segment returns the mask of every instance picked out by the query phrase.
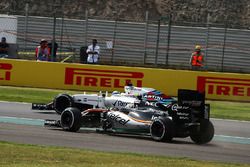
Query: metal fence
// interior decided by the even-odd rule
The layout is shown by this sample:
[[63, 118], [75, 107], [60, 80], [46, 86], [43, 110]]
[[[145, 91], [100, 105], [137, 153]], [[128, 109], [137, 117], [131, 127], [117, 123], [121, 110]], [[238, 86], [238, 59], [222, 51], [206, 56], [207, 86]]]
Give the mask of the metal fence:
[[144, 21], [126, 20], [127, 21], [117, 19], [112, 21], [104, 18], [98, 18], [88, 17], [87, 12], [84, 19], [71, 19], [51, 17], [17, 16], [17, 41], [19, 54], [19, 58], [28, 59], [34, 59], [34, 50], [42, 38], [50, 40], [55, 39], [59, 46], [57, 60], [60, 61], [69, 55], [64, 53], [70, 53], [72, 57], [67, 61], [75, 62], [79, 62], [80, 53], [80, 48], [89, 44], [93, 38], [96, 38], [101, 48], [100, 63], [103, 64], [147, 66], [154, 67], [182, 69], [190, 69], [189, 60], [195, 45], [199, 44], [203, 47], [203, 51], [205, 55], [206, 65], [205, 70], [218, 71], [238, 72], [249, 73], [250, 69], [249, 65], [250, 61], [249, 51], [250, 53], [250, 31], [246, 29], [232, 29], [222, 25], [216, 25], [212, 24], [200, 25], [196, 23], [186, 23], [182, 25], [171, 22], [171, 17], [157, 20], [149, 20], [146, 13]]

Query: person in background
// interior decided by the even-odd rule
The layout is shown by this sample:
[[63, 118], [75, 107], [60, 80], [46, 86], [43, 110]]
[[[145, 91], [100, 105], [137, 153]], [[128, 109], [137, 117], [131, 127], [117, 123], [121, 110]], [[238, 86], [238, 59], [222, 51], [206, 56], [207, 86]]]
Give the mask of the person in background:
[[57, 55], [58, 45], [55, 40], [54, 45], [54, 51], [53, 48], [53, 40], [49, 43], [48, 44], [49, 51], [50, 53], [51, 59], [54, 63], [57, 59], [56, 60]]
[[9, 44], [6, 42], [6, 38], [4, 37], [1, 38], [0, 47], [0, 58], [4, 58], [8, 57]]
[[98, 40], [94, 39], [92, 40], [92, 44], [88, 46], [88, 48], [86, 52], [88, 54], [87, 63], [91, 64], [95, 64], [98, 63], [100, 51], [100, 47], [101, 46], [97, 45], [97, 41]]
[[201, 47], [200, 45], [196, 45], [195, 47], [195, 51], [192, 54], [190, 60], [191, 69], [194, 70], [201, 70], [204, 66], [204, 56], [202, 52], [201, 51]]
[[88, 46], [84, 46], [80, 48], [80, 63], [85, 64], [87, 63], [88, 54], [87, 53]]
[[47, 40], [43, 39], [40, 41], [40, 45], [36, 47], [35, 54], [37, 62], [38, 61], [50, 61], [50, 52], [48, 47], [48, 43]]

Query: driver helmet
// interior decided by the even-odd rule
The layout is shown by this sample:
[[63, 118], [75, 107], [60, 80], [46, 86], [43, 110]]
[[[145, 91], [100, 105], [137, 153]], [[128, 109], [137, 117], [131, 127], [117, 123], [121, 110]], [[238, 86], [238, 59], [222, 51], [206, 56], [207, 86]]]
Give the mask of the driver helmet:
[[1, 40], [2, 42], [6, 42], [6, 38], [4, 37], [2, 37]]
[[141, 101], [142, 100], [142, 96], [143, 95], [139, 94], [137, 95], [137, 99]]
[[195, 48], [196, 51], [200, 51], [201, 50], [201, 46], [200, 45], [196, 45]]
[[112, 95], [117, 95], [121, 93], [118, 91], [114, 91], [113, 90]]

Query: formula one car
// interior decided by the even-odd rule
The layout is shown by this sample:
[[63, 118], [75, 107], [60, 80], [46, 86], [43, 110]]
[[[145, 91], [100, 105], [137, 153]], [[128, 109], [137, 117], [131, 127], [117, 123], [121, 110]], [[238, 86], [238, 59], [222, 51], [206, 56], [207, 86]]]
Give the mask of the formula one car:
[[108, 96], [108, 94], [101, 94], [103, 93], [97, 94], [85, 94], [87, 93], [81, 94], [70, 95], [66, 94], [60, 94], [54, 98], [54, 99], [51, 103], [47, 104], [35, 103], [32, 104], [32, 109], [37, 110], [54, 110], [59, 114], [60, 114], [68, 107], [75, 107], [81, 110], [83, 110], [91, 108], [117, 108], [119, 109], [124, 107], [129, 104], [133, 104], [141, 100], [146, 101], [153, 104], [156, 102], [166, 105], [175, 101], [172, 97], [167, 96], [159, 91], [156, 90], [152, 88], [139, 87], [129, 86], [125, 86], [124, 88], [125, 92], [123, 93], [119, 93], [121, 92], [114, 91], [111, 96]]
[[178, 101], [165, 105], [161, 103], [155, 103], [158, 104], [154, 106], [140, 105], [134, 108], [122, 108], [118, 110], [99, 108], [94, 108], [82, 110], [76, 107], [68, 107], [62, 111], [60, 120], [45, 120], [45, 126], [60, 127], [64, 130], [72, 132], [77, 132], [82, 127], [93, 127], [100, 131], [107, 133], [111, 132], [117, 134], [121, 133], [143, 135], [150, 136], [157, 141], [165, 141], [170, 142], [175, 137], [190, 137], [196, 144], [204, 144], [210, 142], [214, 135], [214, 128], [209, 119], [210, 112], [210, 108], [208, 104], [205, 104], [205, 94], [190, 90], [178, 90]]

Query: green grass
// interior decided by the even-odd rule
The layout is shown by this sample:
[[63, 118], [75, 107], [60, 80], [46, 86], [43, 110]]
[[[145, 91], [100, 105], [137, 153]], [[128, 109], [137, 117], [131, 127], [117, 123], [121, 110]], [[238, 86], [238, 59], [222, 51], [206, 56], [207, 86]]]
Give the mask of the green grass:
[[209, 104], [210, 102], [211, 108], [211, 117], [216, 118], [226, 119], [243, 120], [250, 121], [250, 103], [242, 102], [236, 102], [218, 101], [208, 101]]
[[[84, 93], [79, 91], [59, 90], [42, 89], [32, 88], [23, 88], [17, 87], [1, 86], [0, 89], [0, 100], [5, 101], [27, 102], [32, 103], [32, 102], [41, 103], [47, 103], [53, 100], [54, 97], [60, 93], [66, 93], [70, 94], [79, 93]], [[250, 103], [242, 102], [238, 102], [216, 101], [208, 101], [208, 102], [211, 106], [211, 117], [215, 118], [228, 119], [243, 120], [250, 121]]]
[[4, 101], [21, 102], [36, 103], [34, 102], [43, 103], [47, 103], [51, 101], [54, 97], [60, 93], [69, 93], [67, 94], [81, 93], [81, 92], [65, 90], [57, 90], [47, 89], [29, 88], [17, 87], [1, 86], [0, 89], [0, 100]]
[[160, 156], [145, 155], [141, 154], [127, 153], [112, 153], [92, 151], [80, 149], [75, 149], [59, 147], [54, 147], [40, 146], [17, 144], [3, 142], [0, 142], [0, 166], [9, 167], [72, 167], [76, 167], [80, 166], [89, 167], [159, 167], [167, 166], [170, 167], [201, 167], [249, 167], [249, 164], [242, 164], [222, 163], [199, 161], [197, 161], [186, 158], [175, 158]]

